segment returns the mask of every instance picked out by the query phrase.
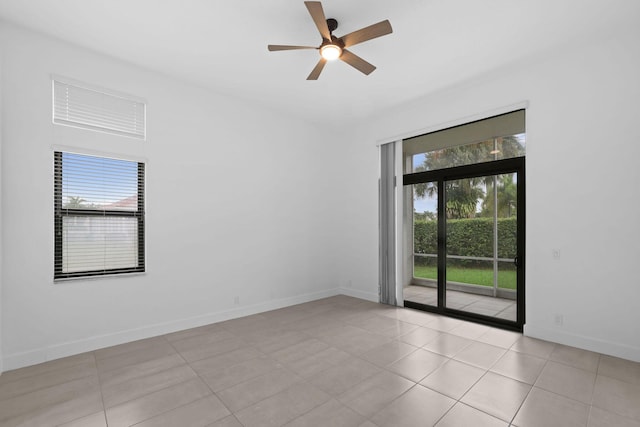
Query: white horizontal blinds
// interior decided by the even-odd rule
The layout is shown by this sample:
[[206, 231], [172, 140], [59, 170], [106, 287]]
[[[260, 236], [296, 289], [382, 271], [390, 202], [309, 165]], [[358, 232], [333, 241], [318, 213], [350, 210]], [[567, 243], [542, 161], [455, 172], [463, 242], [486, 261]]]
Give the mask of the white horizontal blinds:
[[144, 271], [144, 164], [136, 162], [62, 152], [55, 152], [55, 278], [63, 278]]
[[104, 92], [70, 84], [62, 81], [53, 80], [54, 89], [53, 118], [54, 123], [113, 133], [141, 139], [145, 139], [145, 106], [144, 102], [123, 96]]
[[62, 153], [62, 207], [67, 208], [115, 210], [128, 210], [135, 211], [138, 207], [138, 163], [129, 161], [67, 153]]
[[122, 217], [94, 217], [69, 215], [63, 217], [62, 231], [63, 235], [62, 259], [61, 272], [66, 274], [71, 273], [84, 273], [90, 271], [105, 272], [115, 269], [129, 269], [137, 267], [138, 259], [138, 224], [136, 218]]

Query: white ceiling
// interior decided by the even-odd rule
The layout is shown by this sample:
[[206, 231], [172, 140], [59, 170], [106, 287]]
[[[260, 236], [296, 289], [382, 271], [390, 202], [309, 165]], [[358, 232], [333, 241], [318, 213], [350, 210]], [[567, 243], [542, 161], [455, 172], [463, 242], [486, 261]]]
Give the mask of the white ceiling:
[[360, 118], [530, 57], [599, 36], [620, 26], [638, 25], [640, 0], [324, 0], [325, 16], [337, 19], [340, 26], [334, 33], [339, 36], [388, 18], [394, 30], [393, 34], [355, 46], [349, 49], [379, 68], [367, 77], [342, 62], [328, 63], [318, 81], [304, 80], [319, 58], [314, 50], [267, 52], [267, 44], [319, 45], [321, 40], [302, 0], [0, 0], [0, 18], [150, 69], [156, 70], [228, 94], [232, 94], [312, 120], [341, 119], [346, 121]]

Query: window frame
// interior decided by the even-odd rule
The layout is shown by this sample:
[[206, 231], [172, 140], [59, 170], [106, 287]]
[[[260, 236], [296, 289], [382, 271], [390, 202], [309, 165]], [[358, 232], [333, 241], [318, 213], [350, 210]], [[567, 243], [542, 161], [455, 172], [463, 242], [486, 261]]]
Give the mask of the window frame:
[[[54, 155], [54, 281], [70, 279], [136, 273], [145, 273], [145, 191], [145, 164], [137, 161], [130, 161], [137, 164], [137, 210], [133, 211], [109, 209], [73, 208], [63, 208], [62, 195], [63, 177], [64, 173], [62, 163], [63, 153], [86, 155], [84, 154], [55, 150]], [[113, 218], [124, 217], [133, 217], [137, 219], [137, 266], [133, 267], [80, 271], [69, 273], [63, 272], [62, 259], [64, 255], [63, 228], [64, 218], [72, 216], [81, 217], [109, 217]], [[87, 156], [109, 158], [105, 156], [85, 155]]]

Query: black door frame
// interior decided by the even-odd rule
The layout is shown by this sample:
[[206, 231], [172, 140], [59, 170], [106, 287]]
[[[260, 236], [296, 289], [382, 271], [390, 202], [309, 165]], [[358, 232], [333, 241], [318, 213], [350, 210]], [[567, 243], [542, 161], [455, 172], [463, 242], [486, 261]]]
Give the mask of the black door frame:
[[511, 173], [517, 173], [517, 281], [516, 294], [517, 314], [515, 322], [446, 307], [446, 285], [445, 280], [446, 258], [446, 220], [445, 197], [438, 197], [438, 285], [438, 302], [437, 307], [409, 301], [404, 302], [405, 307], [428, 311], [492, 326], [522, 332], [525, 321], [525, 226], [526, 222], [525, 189], [525, 157], [513, 158], [436, 170], [413, 173], [403, 175], [403, 185], [411, 185], [429, 182], [437, 182], [438, 190], [438, 196], [444, 194], [444, 181], [471, 178], [483, 176]]

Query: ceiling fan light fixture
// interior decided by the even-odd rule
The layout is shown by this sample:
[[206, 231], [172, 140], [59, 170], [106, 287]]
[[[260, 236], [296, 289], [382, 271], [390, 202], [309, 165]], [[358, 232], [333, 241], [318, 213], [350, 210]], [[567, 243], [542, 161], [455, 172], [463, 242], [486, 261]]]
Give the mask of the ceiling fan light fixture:
[[326, 44], [320, 48], [320, 53], [323, 58], [330, 61], [337, 59], [342, 55], [342, 49], [338, 45], [332, 44]]

